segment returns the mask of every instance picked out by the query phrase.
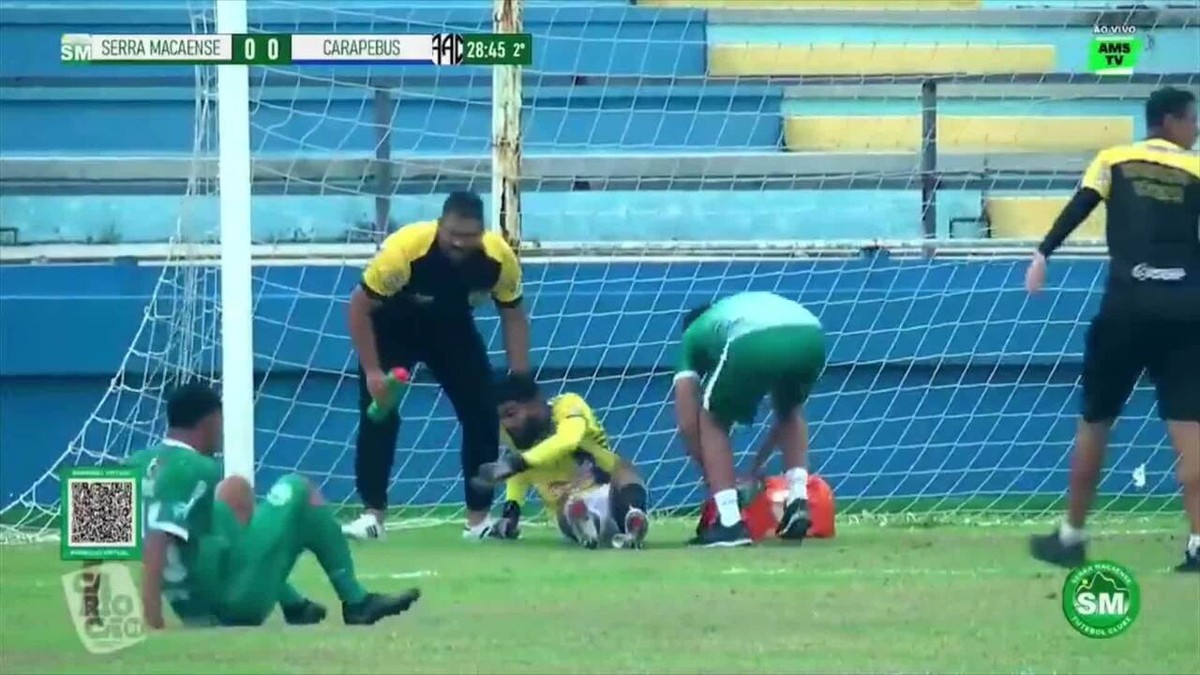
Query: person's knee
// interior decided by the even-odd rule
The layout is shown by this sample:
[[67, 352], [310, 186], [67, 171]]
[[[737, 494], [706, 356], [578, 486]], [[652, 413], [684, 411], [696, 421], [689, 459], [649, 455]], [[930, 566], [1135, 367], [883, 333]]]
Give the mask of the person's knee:
[[461, 451], [464, 474], [473, 475], [483, 463], [495, 461], [499, 455], [499, 421], [491, 404], [476, 406], [471, 410], [465, 412], [460, 418], [462, 434], [462, 446]]
[[323, 497], [318, 488], [309, 478], [300, 474], [293, 473], [280, 478], [275, 484], [272, 489], [273, 492], [277, 486], [286, 486], [287, 493], [296, 495], [301, 498], [308, 504], [312, 506], [319, 506], [325, 503]]
[[240, 476], [231, 476], [218, 483], [215, 492], [215, 498], [229, 506], [237, 518], [243, 525], [249, 522], [253, 514], [255, 501], [253, 489], [248, 480]]
[[622, 523], [626, 514], [632, 509], [647, 511], [648, 493], [646, 487], [639, 481], [633, 481], [622, 484], [614, 484], [611, 492], [612, 513], [617, 523]]

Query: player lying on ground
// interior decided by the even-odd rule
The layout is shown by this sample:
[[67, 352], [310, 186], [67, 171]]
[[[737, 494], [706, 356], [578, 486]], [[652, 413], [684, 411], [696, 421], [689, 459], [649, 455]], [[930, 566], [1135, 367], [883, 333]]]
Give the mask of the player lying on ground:
[[1200, 572], [1200, 232], [1200, 155], [1191, 150], [1197, 140], [1197, 114], [1194, 94], [1168, 87], [1154, 92], [1145, 105], [1149, 139], [1100, 151], [1085, 173], [1080, 188], [1058, 217], [1030, 263], [1024, 285], [1033, 294], [1044, 285], [1048, 258], [1103, 200], [1107, 202], [1106, 227], [1110, 263], [1105, 292], [1085, 339], [1081, 380], [1082, 408], [1070, 470], [1067, 514], [1057, 533], [1031, 538], [1031, 554], [1040, 560], [1067, 567], [1082, 565], [1086, 560], [1084, 525], [1100, 480], [1110, 429], [1144, 370], [1155, 386], [1159, 413], [1178, 456], [1177, 472], [1190, 529], [1183, 562], [1175, 568], [1181, 572]]
[[807, 469], [808, 435], [802, 408], [825, 363], [825, 340], [820, 321], [800, 304], [771, 293], [746, 291], [693, 310], [685, 317], [680, 363], [673, 383], [678, 428], [690, 456], [700, 464], [718, 509], [719, 520], [689, 543], [713, 548], [750, 545], [753, 541], [740, 514], [730, 433], [733, 423], [752, 423], [760, 400], [769, 395], [775, 416], [769, 439], [782, 450], [790, 494], [777, 530], [780, 538], [799, 541], [806, 536], [810, 522], [807, 504]]
[[222, 434], [220, 399], [210, 388], [188, 384], [173, 394], [168, 404], [168, 431], [163, 443], [134, 457], [134, 465], [144, 465], [143, 496], [146, 501], [146, 535], [143, 543], [142, 602], [148, 627], [164, 628], [162, 601], [165, 597], [180, 620], [188, 626], [259, 625], [279, 605], [288, 624], [308, 624], [321, 622], [327, 610], [300, 594], [286, 581], [301, 551], [313, 551], [343, 604], [343, 619], [347, 625], [368, 625], [406, 610], [421, 596], [416, 588], [395, 596], [367, 593], [357, 580], [349, 547], [330, 506], [324, 505], [318, 491], [302, 476], [286, 476], [275, 483], [264, 501], [256, 504], [249, 482], [237, 476], [222, 480], [220, 465], [213, 458]]
[[635, 469], [611, 450], [606, 432], [590, 406], [577, 394], [566, 393], [546, 401], [533, 380], [526, 376], [508, 376], [496, 386], [502, 440], [515, 452], [482, 467], [476, 479], [485, 485], [506, 481], [506, 499], [501, 518], [492, 526], [491, 537], [517, 539], [522, 506], [530, 486], [537, 490], [548, 512], [555, 514], [564, 537], [589, 549], [611, 544], [614, 548], [642, 548], [649, 526], [646, 510], [647, 490]]

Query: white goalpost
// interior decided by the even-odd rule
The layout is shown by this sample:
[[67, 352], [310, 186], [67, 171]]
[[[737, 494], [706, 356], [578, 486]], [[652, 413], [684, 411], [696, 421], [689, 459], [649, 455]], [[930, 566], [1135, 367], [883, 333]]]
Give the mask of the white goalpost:
[[[67, 447], [36, 449], [48, 459], [0, 503], [0, 538], [55, 535], [61, 467], [111, 462], [156, 442], [163, 432], [163, 397], [174, 383], [197, 378], [220, 387], [224, 399], [226, 472], [268, 485], [285, 472], [305, 473], [332, 502], [355, 507], [354, 452], [358, 389], [356, 359], [345, 324], [348, 297], [382, 237], [397, 226], [434, 217], [448, 192], [466, 188], [485, 195], [489, 224], [520, 249], [538, 379], [548, 393], [578, 392], [598, 411], [618, 452], [642, 469], [657, 513], [686, 512], [707, 496], [701, 477], [678, 445], [668, 394], [683, 311], [713, 297], [746, 290], [769, 290], [799, 300], [821, 317], [830, 344], [827, 369], [809, 401], [813, 469], [834, 486], [841, 514], [882, 513], [910, 518], [1040, 517], [1060, 509], [1074, 424], [1082, 337], [1104, 283], [1103, 250], [1092, 222], [1057, 255], [1049, 292], [1030, 299], [1019, 282], [1039, 222], [1049, 223], [1098, 146], [1140, 133], [1141, 104], [1161, 82], [1147, 75], [1120, 84], [1058, 72], [876, 76], [733, 74], [739, 63], [778, 70], [769, 23], [788, 16], [798, 41], [822, 42], [846, 18], [834, 12], [693, 12], [654, 2], [492, 0], [488, 3], [315, 3], [304, 0], [193, 0], [192, 31], [199, 33], [461, 34], [532, 33], [533, 66], [469, 67], [350, 65], [207, 66], [195, 69], [194, 152], [128, 163], [182, 186], [177, 229], [169, 244], [88, 248], [95, 259], [135, 256], [152, 289], [135, 335], [93, 412]], [[403, 523], [441, 521], [461, 515], [460, 436], [453, 409], [420, 366], [402, 401], [403, 421], [388, 494]], [[1117, 427], [1099, 510], [1113, 514], [1155, 514], [1175, 509], [1174, 463], [1144, 385]], [[1053, 41], [1056, 31], [1079, 29], [1077, 12], [1051, 8], [943, 12], [953, 35], [997, 35], [996, 49], [1015, 54], [1014, 35]], [[903, 25], [904, 12], [855, 13], [884, 43], [928, 48], [928, 25]], [[503, 363], [497, 316], [483, 307], [476, 320], [498, 366]], [[761, 424], [734, 434], [739, 456], [752, 452]], [[804, 53], [838, 68], [837, 44]], [[1026, 64], [1045, 61], [1044, 49], [1028, 49]], [[975, 44], [953, 47], [978, 61]], [[1066, 137], [1074, 149], [1046, 149]], [[1160, 36], [1159, 54], [1174, 46]]]
[[[220, 64], [217, 68], [218, 132], [218, 178], [220, 233], [220, 279], [221, 390], [224, 421], [223, 455], [226, 476], [242, 476], [253, 483], [255, 460], [254, 377], [254, 323], [252, 237], [252, 174], [249, 66]], [[248, 29], [248, 0], [222, 0], [215, 3], [215, 31], [220, 34], [245, 34]]]

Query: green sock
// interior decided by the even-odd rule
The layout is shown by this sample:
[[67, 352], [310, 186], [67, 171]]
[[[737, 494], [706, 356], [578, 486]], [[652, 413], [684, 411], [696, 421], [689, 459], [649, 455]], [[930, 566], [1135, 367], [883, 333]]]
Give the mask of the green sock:
[[305, 508], [304, 529], [306, 536], [306, 548], [314, 553], [340, 600], [345, 603], [359, 603], [366, 597], [366, 592], [356, 578], [351, 551], [335, 515], [332, 505], [317, 506]]
[[289, 583], [285, 582], [281, 590], [278, 600], [279, 605], [284, 608], [289, 607], [293, 607], [306, 603], [307, 599]]

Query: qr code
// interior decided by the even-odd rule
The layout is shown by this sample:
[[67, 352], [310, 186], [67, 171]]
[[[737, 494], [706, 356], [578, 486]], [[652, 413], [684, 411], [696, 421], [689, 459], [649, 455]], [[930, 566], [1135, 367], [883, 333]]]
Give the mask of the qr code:
[[68, 514], [70, 543], [76, 545], [134, 545], [136, 515], [134, 500], [134, 482], [130, 480], [74, 480], [69, 483], [69, 509]]

